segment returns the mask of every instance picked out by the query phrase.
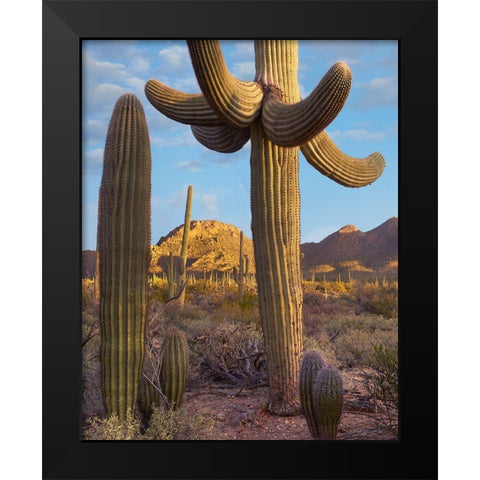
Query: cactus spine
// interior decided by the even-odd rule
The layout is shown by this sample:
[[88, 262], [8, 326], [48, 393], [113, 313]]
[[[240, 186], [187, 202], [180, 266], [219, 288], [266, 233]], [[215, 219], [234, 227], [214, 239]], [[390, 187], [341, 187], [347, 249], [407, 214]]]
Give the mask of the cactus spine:
[[99, 197], [99, 209], [97, 238], [99, 254], [100, 292], [100, 316], [102, 336], [101, 347], [102, 373], [102, 390], [104, 402], [108, 415], [116, 414], [120, 419], [124, 419], [128, 410], [134, 411], [144, 354], [144, 343], [147, 296], [148, 271], [150, 260], [150, 223], [151, 165], [150, 142], [143, 107], [134, 94], [124, 94], [118, 100], [114, 108], [107, 135], [104, 156], [104, 165]]
[[156, 80], [149, 80], [144, 90], [153, 106], [170, 118], [192, 125], [193, 136], [206, 147], [219, 152], [235, 152], [251, 139], [251, 195], [252, 225], [259, 303], [268, 367], [269, 389], [269, 409], [274, 413], [286, 415], [296, 413], [300, 405], [297, 385], [302, 345], [302, 288], [300, 270], [300, 243], [299, 148], [313, 167], [336, 182], [349, 187], [358, 187], [370, 184], [380, 176], [385, 166], [384, 158], [376, 152], [363, 159], [349, 157], [338, 149], [323, 130], [330, 124], [343, 107], [351, 87], [351, 71], [343, 61], [333, 65], [318, 85], [306, 99], [301, 99], [297, 80], [298, 48], [297, 42], [292, 40], [255, 40], [255, 80], [250, 82], [241, 81], [232, 76], [224, 61], [219, 42], [215, 40], [188, 40], [188, 45], [193, 66], [202, 94], [186, 94], [167, 87]]
[[343, 384], [340, 372], [334, 367], [329, 366], [320, 370], [314, 382], [313, 401], [317, 426], [317, 433], [316, 438], [320, 440], [336, 440], [338, 424], [342, 413], [343, 405]]
[[187, 376], [188, 360], [188, 345], [182, 333], [177, 329], [171, 329], [167, 334], [162, 345], [160, 356], [160, 371], [159, 375], [160, 381], [160, 387], [168, 402], [170, 407], [175, 410], [181, 405], [183, 395]]
[[316, 377], [320, 370], [326, 366], [325, 362], [321, 354], [315, 350], [309, 350], [303, 355], [300, 367], [299, 380], [299, 388], [301, 405], [306, 419], [309, 430], [313, 438], [317, 438], [318, 426], [313, 400], [314, 385]]

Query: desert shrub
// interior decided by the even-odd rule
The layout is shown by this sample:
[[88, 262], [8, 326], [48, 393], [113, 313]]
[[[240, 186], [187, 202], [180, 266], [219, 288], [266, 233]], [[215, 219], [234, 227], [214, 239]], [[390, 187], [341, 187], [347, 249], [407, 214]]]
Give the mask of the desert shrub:
[[118, 417], [114, 415], [102, 418], [97, 416], [87, 419], [87, 424], [83, 430], [84, 440], [137, 440], [140, 436], [140, 420], [136, 418], [130, 410], [127, 414], [126, 420], [120, 421]]
[[214, 418], [199, 414], [189, 415], [182, 409], [175, 411], [159, 408], [155, 408], [148, 425], [145, 429], [142, 429], [140, 418], [135, 416], [130, 410], [125, 421], [120, 421], [117, 416], [105, 417], [95, 416], [87, 420], [83, 430], [84, 440], [195, 440], [208, 438], [214, 423]]
[[83, 278], [81, 283], [82, 291], [82, 310], [87, 310], [95, 307], [95, 283], [93, 279]]
[[372, 351], [368, 359], [367, 368], [363, 372], [363, 386], [377, 406], [376, 418], [379, 423], [386, 428], [396, 433], [398, 428], [398, 344], [387, 346], [382, 343], [372, 344]]
[[366, 366], [370, 360], [371, 356], [374, 352], [374, 345], [378, 343], [382, 343], [388, 348], [393, 348], [397, 341], [397, 334], [396, 330], [389, 331], [381, 330], [368, 331], [364, 329], [358, 329], [350, 329], [345, 333], [338, 336], [333, 344], [337, 360], [344, 366], [349, 368]]
[[375, 283], [368, 283], [355, 285], [354, 293], [355, 301], [357, 305], [357, 312], [369, 312], [377, 315], [381, 315], [387, 318], [393, 318], [398, 316], [398, 284], [393, 282], [389, 283], [388, 282], [382, 283], [377, 282]]
[[140, 440], [189, 440], [208, 439], [213, 428], [214, 421], [213, 417], [200, 414], [189, 415], [182, 409], [175, 411], [161, 408], [155, 408], [150, 419], [149, 424]]
[[339, 366], [339, 363], [336, 357], [334, 349], [332, 343], [325, 339], [318, 339], [314, 337], [306, 336], [304, 334], [303, 341], [303, 348], [304, 352], [311, 350], [316, 350], [320, 351], [323, 357], [327, 364], [335, 366]]
[[191, 335], [189, 339], [190, 348], [196, 355], [199, 361], [200, 373], [203, 377], [215, 381], [219, 381], [237, 385], [243, 384], [252, 385], [265, 380], [266, 367], [262, 336], [259, 328], [254, 324], [245, 324], [223, 321], [219, 323], [212, 322], [203, 324], [203, 328], [196, 327], [197, 333]]

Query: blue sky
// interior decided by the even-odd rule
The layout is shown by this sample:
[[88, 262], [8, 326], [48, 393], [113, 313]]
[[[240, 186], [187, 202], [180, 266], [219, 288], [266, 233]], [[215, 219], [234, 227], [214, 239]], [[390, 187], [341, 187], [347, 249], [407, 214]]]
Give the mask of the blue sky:
[[[187, 186], [193, 184], [192, 220], [214, 219], [238, 226], [251, 239], [249, 142], [238, 152], [231, 154], [216, 153], [202, 146], [194, 139], [189, 126], [172, 121], [153, 108], [145, 97], [144, 86], [148, 79], [155, 78], [172, 87], [190, 93], [200, 93], [190, 62], [185, 41], [133, 40], [83, 40], [82, 92], [83, 156], [82, 160], [83, 182], [83, 249], [95, 249], [98, 193], [102, 173], [103, 151], [107, 129], [114, 105], [120, 95], [128, 91], [136, 93], [144, 106], [150, 135], [152, 154], [152, 244], [175, 227], [183, 223]], [[398, 102], [397, 41], [321, 41], [299, 41], [299, 81], [302, 98], [309, 94], [333, 63], [342, 60], [349, 64], [353, 74], [352, 88], [344, 109], [326, 130], [343, 152], [360, 158], [378, 150], [384, 155], [387, 166], [382, 176], [372, 185], [358, 189], [345, 188], [328, 179], [312, 168], [300, 154], [301, 222], [301, 242], [318, 241], [347, 224], [353, 224], [363, 231], [371, 230], [398, 213]], [[225, 60], [231, 72], [242, 80], [254, 80], [254, 60], [253, 41], [228, 41], [221, 42]]]

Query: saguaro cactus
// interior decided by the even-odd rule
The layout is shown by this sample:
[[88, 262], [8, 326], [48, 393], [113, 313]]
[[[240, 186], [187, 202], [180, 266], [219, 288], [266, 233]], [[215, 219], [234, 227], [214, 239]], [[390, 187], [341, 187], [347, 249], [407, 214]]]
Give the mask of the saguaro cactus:
[[239, 264], [238, 272], [234, 266], [233, 273], [234, 280], [238, 286], [238, 295], [240, 298], [243, 296], [245, 281], [247, 277], [248, 273], [249, 263], [248, 256], [244, 255], [243, 252], [244, 238], [243, 231], [241, 231], [240, 234]]
[[194, 136], [206, 147], [219, 152], [235, 152], [251, 139], [251, 194], [252, 226], [260, 313], [265, 340], [269, 383], [269, 409], [274, 413], [286, 415], [296, 413], [300, 407], [297, 383], [302, 345], [302, 288], [300, 270], [300, 241], [299, 148], [313, 167], [336, 182], [349, 187], [360, 187], [371, 183], [382, 174], [385, 162], [380, 153], [374, 153], [363, 159], [349, 157], [339, 150], [324, 131], [344, 105], [351, 85], [351, 71], [344, 62], [335, 63], [308, 97], [301, 101], [297, 79], [298, 57], [298, 43], [292, 40], [258, 40], [254, 42], [256, 75], [253, 82], [240, 81], [231, 75], [224, 61], [219, 42], [214, 40], [188, 40], [188, 45], [193, 66], [202, 94], [188, 94], [172, 89], [155, 80], [148, 80], [145, 89], [147, 97], [154, 107], [170, 118], [191, 125]]
[[[180, 308], [184, 308], [185, 296], [185, 287], [187, 282], [186, 267], [190, 228], [191, 209], [192, 203], [193, 188], [190, 184], [187, 191], [187, 199], [186, 203], [184, 227], [181, 246], [176, 277], [174, 271], [173, 256], [172, 252], [170, 252], [167, 270], [167, 278], [169, 287], [168, 296], [169, 299], [176, 298]], [[177, 288], [175, 290], [175, 283], [177, 284]]]
[[314, 383], [313, 396], [313, 403], [315, 415], [316, 429], [316, 438], [320, 440], [335, 440], [337, 436], [337, 430], [343, 407], [343, 384], [340, 372], [331, 365], [320, 370], [317, 375]]
[[115, 414], [121, 419], [125, 419], [127, 410], [135, 408], [144, 353], [145, 319], [146, 319], [148, 270], [150, 261], [151, 165], [150, 142], [143, 107], [135, 94], [125, 94], [120, 97], [115, 105], [109, 126], [105, 145], [103, 173], [100, 189], [97, 240], [99, 253], [100, 307], [101, 333], [102, 390], [104, 402], [108, 415]]
[[304, 355], [301, 360], [299, 380], [299, 388], [301, 405], [306, 418], [308, 427], [311, 434], [314, 438], [317, 438], [318, 426], [315, 411], [313, 397], [315, 379], [320, 370], [326, 366], [326, 364], [321, 354], [316, 350], [308, 350]]
[[188, 345], [182, 333], [176, 329], [171, 329], [167, 334], [163, 342], [160, 354], [160, 384], [162, 392], [168, 401], [169, 405], [172, 409], [176, 409], [181, 405], [187, 376], [188, 364]]
[[180, 256], [179, 261], [179, 267], [178, 284], [179, 296], [178, 303], [181, 308], [183, 308], [185, 300], [185, 286], [187, 281], [186, 270], [186, 264], [190, 230], [190, 224], [192, 200], [193, 188], [191, 184], [188, 187], [184, 221], [184, 226]]

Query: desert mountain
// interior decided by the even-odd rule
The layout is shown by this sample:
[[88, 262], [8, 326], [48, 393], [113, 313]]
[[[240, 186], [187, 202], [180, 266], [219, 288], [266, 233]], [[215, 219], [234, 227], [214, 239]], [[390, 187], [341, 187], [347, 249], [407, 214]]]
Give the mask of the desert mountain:
[[[318, 243], [313, 242], [301, 244], [301, 250], [303, 254], [302, 269], [305, 275], [315, 272], [341, 271], [347, 269], [353, 271], [396, 271], [398, 264], [398, 217], [392, 217], [381, 225], [367, 232], [363, 232], [353, 225], [348, 225], [333, 233]], [[192, 272], [228, 271], [239, 265], [240, 231], [237, 227], [214, 220], [193, 220], [191, 224], [188, 253], [187, 268]], [[183, 234], [183, 224], [162, 237], [152, 249], [152, 271], [165, 272], [170, 251], [177, 257], [180, 253]], [[93, 277], [95, 268], [95, 251], [83, 251], [83, 277]], [[244, 234], [244, 255], [248, 255], [249, 265], [249, 272], [254, 273], [254, 260], [253, 241]]]
[[[231, 270], [239, 265], [240, 231], [237, 227], [214, 220], [193, 220], [190, 226], [187, 267], [192, 271], [198, 272], [211, 271], [224, 271]], [[183, 231], [183, 224], [170, 232], [165, 237], [161, 237], [151, 253], [158, 258], [158, 263], [165, 272], [170, 250], [175, 257], [180, 254]], [[249, 272], [254, 272], [254, 262], [253, 241], [244, 234], [243, 254], [248, 256], [249, 264]]]
[[305, 243], [300, 246], [304, 256], [302, 263], [305, 272], [320, 271], [328, 265], [336, 268], [348, 265], [352, 270], [356, 269], [389, 270], [398, 266], [398, 217], [392, 217], [381, 225], [367, 232], [362, 232], [353, 225], [348, 225], [333, 233], [320, 242]]

